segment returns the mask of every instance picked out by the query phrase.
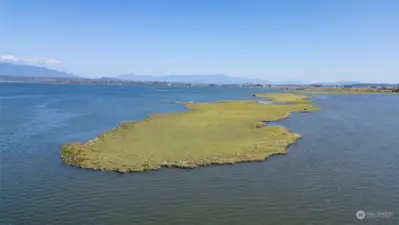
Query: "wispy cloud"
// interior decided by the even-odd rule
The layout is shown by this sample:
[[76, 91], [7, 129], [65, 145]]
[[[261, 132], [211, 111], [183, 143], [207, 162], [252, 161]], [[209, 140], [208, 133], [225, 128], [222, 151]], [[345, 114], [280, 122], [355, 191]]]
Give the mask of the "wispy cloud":
[[12, 62], [19, 63], [29, 63], [43, 65], [54, 65], [62, 63], [59, 60], [51, 58], [36, 57], [24, 58], [19, 57], [11, 55], [0, 55], [0, 61]]
[[12, 55], [0, 55], [0, 61], [10, 61], [15, 62], [19, 61], [18, 58]]
[[25, 62], [39, 64], [46, 64], [50, 65], [55, 64], [60, 64], [60, 61], [55, 59], [49, 58], [33, 57], [31, 58], [22, 59], [25, 61]]

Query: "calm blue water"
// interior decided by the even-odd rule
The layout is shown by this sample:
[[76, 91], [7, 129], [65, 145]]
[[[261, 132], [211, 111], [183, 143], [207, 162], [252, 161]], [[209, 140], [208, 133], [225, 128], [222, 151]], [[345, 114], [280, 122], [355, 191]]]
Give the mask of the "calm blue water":
[[[39, 225], [56, 224], [92, 225], [157, 224], [229, 225], [248, 224], [336, 225], [347, 224], [399, 224], [399, 96], [316, 96], [313, 101], [323, 110], [309, 114], [297, 114], [277, 123], [301, 134], [304, 138], [297, 144], [290, 147], [288, 155], [272, 157], [264, 162], [198, 168], [193, 170], [165, 169], [154, 172], [122, 175], [110, 172], [97, 172], [64, 166], [59, 161], [59, 149], [63, 143], [90, 139], [103, 132], [113, 128], [121, 121], [142, 120], [149, 114], [185, 111], [182, 105], [170, 103], [176, 101], [210, 102], [224, 100], [255, 99], [249, 95], [260, 89], [221, 88], [155, 87], [16, 84], [0, 84], [0, 165], [1, 179], [0, 224], [14, 225], [25, 224]], [[390, 219], [372, 219], [358, 220], [355, 215], [358, 210], [397, 213]]]

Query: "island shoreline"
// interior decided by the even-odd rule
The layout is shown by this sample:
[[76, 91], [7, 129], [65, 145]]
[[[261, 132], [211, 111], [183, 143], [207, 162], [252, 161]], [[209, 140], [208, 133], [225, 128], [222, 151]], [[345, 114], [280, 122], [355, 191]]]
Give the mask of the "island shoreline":
[[[290, 146], [297, 143], [302, 137], [301, 135], [293, 132], [283, 127], [278, 127], [272, 128], [277, 135], [269, 131], [271, 137], [275, 138], [274, 142], [267, 142], [269, 145], [267, 149], [258, 148], [257, 144], [248, 151], [227, 152], [223, 152], [214, 155], [210, 154], [206, 157], [195, 159], [186, 160], [178, 159], [176, 160], [166, 159], [161, 163], [159, 159], [156, 165], [152, 162], [150, 162], [151, 158], [142, 160], [142, 165], [134, 167], [125, 165], [112, 167], [108, 167], [91, 163], [94, 160], [87, 156], [98, 150], [90, 147], [100, 142], [107, 144], [107, 140], [111, 140], [112, 135], [124, 135], [124, 130], [145, 128], [142, 129], [147, 129], [153, 123], [160, 119], [166, 120], [170, 117], [184, 116], [191, 113], [199, 109], [193, 109], [193, 106], [202, 105], [195, 103], [184, 103], [184, 107], [190, 111], [166, 114], [158, 114], [150, 115], [144, 120], [132, 122], [123, 122], [111, 130], [103, 133], [94, 138], [83, 143], [69, 143], [62, 146], [60, 154], [62, 162], [66, 165], [93, 170], [108, 171], [113, 171], [123, 173], [152, 171], [164, 168], [171, 168], [190, 169], [202, 166], [231, 165], [236, 163], [259, 162], [265, 161], [268, 157], [276, 155], [285, 155]], [[290, 94], [284, 94], [279, 93], [275, 94], [257, 94], [256, 97], [262, 98], [274, 102], [285, 102], [289, 105], [280, 106], [272, 104], [267, 106], [275, 111], [274, 107], [283, 107], [274, 118], [251, 122], [255, 126], [247, 129], [262, 129], [269, 128], [266, 123], [279, 121], [288, 118], [292, 112], [306, 113], [319, 110], [319, 108], [313, 106], [309, 99], [312, 97]], [[260, 105], [256, 100], [250, 100], [246, 101], [233, 101], [204, 104], [213, 107], [216, 104], [245, 104], [249, 105], [255, 102]], [[112, 157], [116, 155], [109, 154], [108, 150], [102, 150], [101, 155], [104, 151]], [[263, 135], [262, 140], [270, 138]], [[238, 112], [244, 107], [239, 105]], [[267, 111], [268, 107], [261, 109]], [[201, 113], [209, 113], [206, 110]], [[256, 155], [251, 158], [251, 154]], [[224, 132], [220, 130], [215, 132]], [[244, 122], [248, 122], [247, 118]], [[222, 154], [225, 158], [221, 157]], [[212, 117], [207, 119], [213, 119]]]

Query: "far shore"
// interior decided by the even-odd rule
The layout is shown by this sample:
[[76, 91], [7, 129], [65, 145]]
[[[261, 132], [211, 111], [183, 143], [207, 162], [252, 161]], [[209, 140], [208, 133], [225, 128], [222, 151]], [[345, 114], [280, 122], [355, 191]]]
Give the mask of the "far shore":
[[381, 93], [385, 94], [393, 92], [395, 93], [399, 93], [399, 84], [384, 85], [372, 84], [341, 85], [300, 85], [296, 84], [286, 85], [264, 84], [228, 84], [198, 83], [171, 82], [143, 81], [133, 81], [113, 79], [109, 79], [69, 78], [60, 78], [38, 77], [20, 77], [0, 75], [0, 83], [17, 83], [21, 84], [25, 83], [30, 84], [44, 84], [67, 85], [98, 85], [121, 86], [154, 86], [177, 87], [235, 87], [248, 88], [267, 89], [276, 90], [284, 92], [293, 92], [293, 91], [306, 94], [314, 94], [315, 91], [318, 94], [362, 94], [370, 94]]

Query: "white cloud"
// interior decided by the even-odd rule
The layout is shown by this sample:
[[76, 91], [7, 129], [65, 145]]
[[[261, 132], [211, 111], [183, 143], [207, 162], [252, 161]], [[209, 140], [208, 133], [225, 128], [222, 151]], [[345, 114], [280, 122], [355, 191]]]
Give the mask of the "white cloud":
[[48, 64], [46, 65], [60, 64], [60, 61], [56, 60], [57, 59], [48, 58], [32, 57], [33, 58], [29, 58], [23, 59], [25, 62], [37, 64]]
[[15, 62], [19, 61], [17, 57], [10, 55], [0, 55], [0, 61], [10, 61]]
[[59, 60], [51, 58], [36, 57], [26, 58], [22, 58], [11, 55], [0, 55], [0, 61], [16, 62], [23, 63], [28, 63], [44, 65], [53, 65], [62, 63]]

